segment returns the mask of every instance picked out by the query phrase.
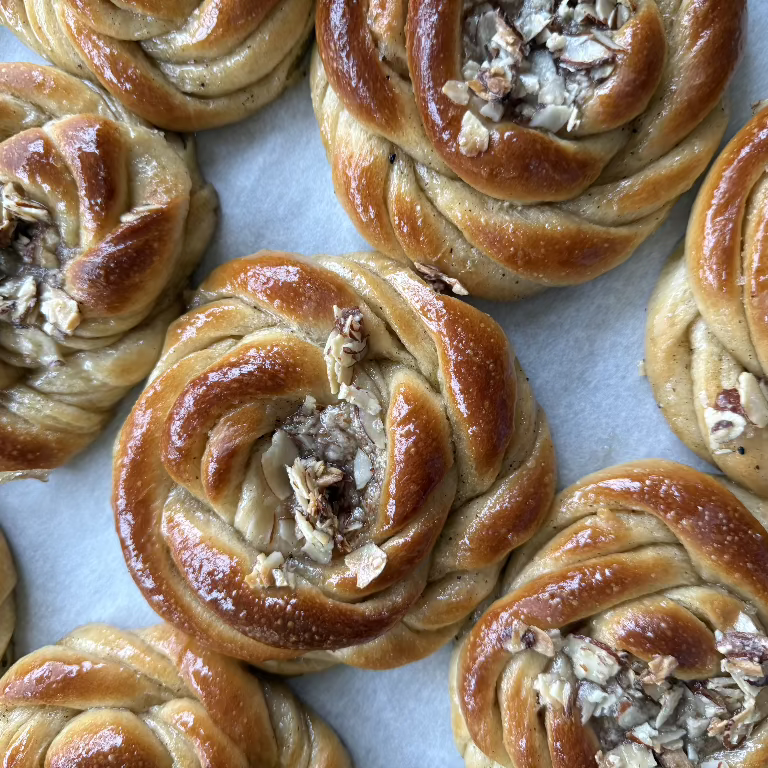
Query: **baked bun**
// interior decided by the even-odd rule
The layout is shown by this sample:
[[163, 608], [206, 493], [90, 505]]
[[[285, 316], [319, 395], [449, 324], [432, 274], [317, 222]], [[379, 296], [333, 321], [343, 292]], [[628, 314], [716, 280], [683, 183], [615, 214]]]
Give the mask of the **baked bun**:
[[199, 177], [191, 142], [146, 128], [81, 81], [53, 68], [18, 63], [0, 65], [0, 418], [0, 480], [29, 471], [55, 469], [91, 442], [99, 433], [122, 396], [148, 374], [157, 359], [169, 321], [179, 315], [178, 294], [205, 249], [216, 221], [216, 192]]
[[305, 709], [282, 684], [260, 679], [240, 663], [202, 648], [192, 639], [165, 624], [132, 633], [103, 625], [88, 625], [77, 630], [55, 645], [47, 646], [20, 659], [0, 681], [0, 755], [4, 765], [56, 768], [100, 768], [113, 765], [122, 768], [161, 768], [196, 765], [249, 768], [350, 768], [350, 759], [335, 734], [321, 719]]
[[195, 131], [235, 122], [251, 114], [279, 95], [290, 81], [307, 46], [314, 23], [314, 0], [147, 0], [113, 3], [102, 0], [0, 0], [0, 19], [30, 47], [66, 71], [96, 81], [128, 109], [153, 124], [172, 131]]
[[738, 61], [744, 40], [745, 0], [700, 0], [683, 3], [658, 3], [654, 0], [602, 0], [595, 4], [563, 0], [501, 0], [492, 3], [460, 0], [318, 0], [316, 49], [311, 70], [312, 99], [331, 165], [337, 196], [363, 236], [377, 249], [395, 258], [431, 266], [461, 281], [472, 295], [513, 300], [547, 287], [583, 283], [622, 263], [662, 222], [675, 200], [693, 184], [716, 151], [727, 122], [721, 99]]
[[219, 651], [284, 672], [305, 671], [339, 663], [385, 669], [424, 657], [448, 642], [471, 611], [492, 592], [507, 554], [533, 535], [553, 496], [556, 463], [547, 425], [497, 323], [461, 301], [438, 294], [404, 265], [373, 253], [309, 259], [267, 251], [219, 266], [202, 285], [188, 313], [171, 326], [161, 360], [123, 428], [116, 448], [113, 501], [118, 531], [128, 567], [151, 606], [166, 619]]
[[755, 768], [768, 764], [768, 704], [765, 687], [768, 657], [768, 534], [765, 529], [768, 506], [756, 497], [672, 461], [650, 460], [611, 468], [589, 476], [560, 494], [539, 533], [513, 557], [502, 586], [502, 593], [467, 635], [455, 653], [451, 680], [455, 736], [467, 766], [643, 768], [659, 765], [669, 768]]
[[763, 108], [724, 150], [710, 171], [693, 206], [684, 249], [674, 255], [664, 269], [649, 308], [646, 344], [646, 371], [656, 399], [674, 432], [691, 450], [716, 465], [732, 479], [763, 497], [768, 496], [768, 293], [765, 277], [768, 217], [768, 105]]

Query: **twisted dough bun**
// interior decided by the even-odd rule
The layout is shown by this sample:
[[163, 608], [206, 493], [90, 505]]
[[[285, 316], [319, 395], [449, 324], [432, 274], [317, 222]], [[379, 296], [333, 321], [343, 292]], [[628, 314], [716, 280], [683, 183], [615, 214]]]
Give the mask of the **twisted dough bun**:
[[77, 630], [56, 645], [47, 646], [20, 659], [0, 681], [0, 752], [4, 765], [56, 768], [100, 768], [109, 764], [125, 768], [166, 768], [193, 765], [252, 768], [350, 768], [349, 757], [333, 731], [320, 718], [304, 709], [284, 685], [260, 679], [237, 662], [204, 649], [193, 640], [165, 624], [132, 633], [103, 625], [89, 625]]
[[0, 76], [0, 310], [0, 478], [60, 466], [91, 442], [109, 419], [111, 410], [127, 391], [147, 375], [158, 358], [167, 324], [179, 313], [178, 294], [200, 258], [216, 224], [216, 192], [199, 177], [192, 143], [148, 129], [112, 107], [101, 95], [81, 81], [52, 68], [26, 64], [2, 64]]
[[[517, 97], [541, 86], [541, 102], [550, 101], [555, 64], [531, 85], [529, 62], [566, 43], [557, 33], [546, 46], [541, 35], [529, 44], [536, 49], [525, 60], [526, 49], [512, 24], [519, 3], [501, 1], [497, 37], [482, 48], [502, 51], [490, 64], [498, 67], [466, 84], [476, 70], [477, 58], [464, 59], [466, 46], [478, 45], [470, 35], [462, 46], [463, 13], [479, 13], [488, 5], [454, 0], [369, 0], [318, 0], [317, 45], [310, 70], [313, 103], [329, 157], [337, 196], [363, 236], [377, 249], [397, 259], [431, 265], [461, 281], [473, 295], [512, 300], [545, 288], [586, 282], [623, 262], [662, 222], [675, 200], [693, 184], [716, 151], [727, 123], [721, 98], [741, 54], [745, 0], [687, 0], [677, 4], [648, 0], [601, 0], [597, 5], [625, 9], [629, 20], [617, 31], [587, 20], [581, 29], [563, 21], [559, 13], [576, 13], [567, 3], [526, 0], [523, 13], [550, 6], [551, 31], [563, 24], [568, 42], [588, 40], [592, 30], [613, 36], [593, 72], [599, 83], [586, 82], [580, 64], [560, 65], [559, 73], [568, 72], [566, 100], [574, 103], [573, 120], [556, 133], [528, 125], [535, 108]], [[510, 81], [503, 80], [515, 56], [524, 58]], [[500, 123], [484, 116], [499, 108]], [[486, 148], [461, 144], [484, 139]], [[564, 62], [570, 46], [554, 58]], [[475, 88], [490, 102], [470, 95]], [[495, 43], [499, 36], [515, 43]]]
[[[765, 504], [745, 491], [731, 491], [711, 477], [676, 463], [653, 460], [619, 466], [591, 475], [561, 493], [540, 532], [514, 556], [503, 583], [503, 595], [483, 615], [455, 652], [452, 675], [455, 738], [468, 766], [531, 768], [599, 765], [603, 768], [633, 768], [660, 765], [681, 768], [696, 765], [758, 768], [768, 761], [768, 736], [762, 664], [768, 660], [768, 641], [762, 629], [768, 617], [768, 539]], [[755, 720], [745, 715], [743, 725], [733, 724], [734, 712], [753, 695]], [[717, 720], [712, 740], [690, 737], [693, 727], [688, 715], [706, 730]], [[598, 691], [616, 692], [616, 679], [627, 690], [640, 693], [605, 702]], [[681, 747], [666, 737], [684, 721]], [[547, 646], [548, 631], [557, 656], [536, 651]], [[654, 742], [654, 756], [644, 749], [643, 738]], [[519, 629], [536, 627], [529, 642]], [[689, 745], [699, 752], [697, 757], [683, 754]], [[672, 708], [661, 716], [658, 700]], [[642, 726], [649, 718], [657, 736]], [[699, 715], [701, 703], [712, 708]], [[594, 759], [602, 749], [603, 763]]]
[[390, 668], [428, 655], [450, 640], [469, 613], [493, 590], [506, 556], [534, 533], [554, 493], [555, 461], [548, 428], [501, 330], [488, 316], [457, 300], [439, 295], [403, 265], [373, 253], [308, 260], [284, 253], [263, 252], [219, 267], [203, 284], [191, 310], [170, 329], [162, 358], [123, 429], [116, 448], [113, 501], [118, 531], [129, 570], [150, 603], [164, 618], [220, 651], [285, 672], [308, 671], [341, 662], [367, 668]]
[[290, 81], [305, 50], [314, 22], [314, 0], [122, 0], [0, 0], [0, 19], [31, 48], [72, 74], [89, 77], [99, 83], [130, 111], [167, 130], [190, 132], [233, 123], [251, 114], [279, 95]]
[[767, 106], [731, 141], [711, 169], [698, 196], [690, 219], [684, 251], [675, 254], [665, 268], [650, 304], [646, 341], [646, 371], [656, 399], [676, 435], [701, 457], [715, 464], [729, 477], [763, 497], [768, 496], [768, 319], [768, 291], [765, 285], [765, 233], [768, 222], [768, 110]]

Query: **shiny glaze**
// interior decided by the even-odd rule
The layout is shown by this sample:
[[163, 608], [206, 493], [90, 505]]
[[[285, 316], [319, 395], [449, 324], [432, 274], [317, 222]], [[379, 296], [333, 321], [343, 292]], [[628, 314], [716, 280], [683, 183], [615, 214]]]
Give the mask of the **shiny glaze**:
[[[335, 735], [322, 721], [306, 711], [280, 683], [263, 683], [242, 665], [206, 650], [181, 633], [164, 625], [134, 633], [94, 624], [77, 630], [58, 645], [45, 647], [19, 660], [0, 682], [0, 709], [6, 717], [0, 727], [0, 758], [6, 766], [20, 767], [37, 764], [61, 768], [105, 768], [116, 764], [128, 768], [170, 768], [184, 752], [192, 752], [203, 765], [290, 768], [349, 768], [349, 758]], [[166, 731], [174, 736], [168, 745], [162, 737]]]
[[[541, 531], [522, 553], [507, 592], [489, 608], [465, 640], [457, 656], [456, 702], [471, 739], [488, 757], [501, 763], [513, 754], [518, 765], [526, 765], [544, 744], [534, 704], [522, 718], [505, 717], [522, 690], [529, 696], [533, 680], [547, 661], [538, 656], [512, 655], [503, 648], [515, 619], [546, 629], [578, 630], [586, 620], [587, 634], [617, 650], [625, 650], [647, 661], [657, 654], [675, 656], [681, 666], [675, 674], [684, 679], [701, 679], [719, 674], [719, 654], [715, 651], [713, 629], [730, 629], [746, 603], [755, 607], [761, 620], [768, 618], [768, 533], [737, 498], [715, 480], [684, 466], [662, 461], [647, 461], [612, 468], [584, 479], [560, 495]], [[553, 765], [564, 765], [569, 758], [580, 764], [584, 753], [595, 759], [594, 736], [590, 728], [582, 729], [577, 716], [547, 709], [547, 742]], [[617, 533], [629, 526], [640, 534], [605, 537], [613, 516], [620, 517]], [[556, 737], [550, 727], [550, 717], [563, 718], [563, 739]], [[518, 740], [529, 728], [530, 753]], [[588, 536], [591, 524], [597, 527], [595, 537]], [[541, 547], [551, 540], [558, 545]], [[508, 681], [497, 690], [499, 680]]]
[[[0, 144], [0, 183], [14, 182], [23, 194], [47, 207], [62, 245], [61, 282], [68, 294], [77, 301], [81, 320], [71, 339], [64, 339], [58, 349], [63, 367], [54, 370], [30, 361], [5, 385], [5, 397], [18, 398], [26, 385], [41, 399], [41, 406], [18, 412], [4, 406], [0, 411], [0, 472], [56, 468], [91, 442], [110, 416], [110, 409], [128, 389], [144, 377], [158, 357], [163, 331], [174, 311], [169, 285], [176, 292], [203, 252], [215, 224], [216, 194], [198, 178], [191, 146], [143, 127], [114, 112], [98, 91], [56, 69], [27, 64], [7, 64], [0, 66], [0, 135], [7, 135]], [[58, 385], [56, 372], [69, 383]]]
[[[162, 616], [225, 652], [256, 662], [272, 659], [288, 660], [308, 650], [338, 651], [339, 660], [360, 664], [399, 664], [431, 652], [449, 639], [453, 627], [492, 589], [506, 554], [533, 535], [554, 493], [554, 456], [548, 431], [526, 384], [520, 386], [507, 341], [495, 322], [456, 299], [438, 296], [406, 267], [374, 254], [309, 261], [287, 253], [265, 252], [221, 266], [201, 285], [200, 305], [174, 324], [156, 373], [125, 424], [117, 449], [113, 500], [119, 533], [128, 566], [144, 594]], [[387, 432], [386, 462], [377, 514], [372, 514], [363, 540], [375, 541], [388, 554], [385, 570], [362, 589], [339, 555], [324, 567], [299, 554], [297, 588], [255, 587], [245, 581], [253, 566], [254, 548], [232, 526], [244, 473], [255, 442], [298, 407], [309, 393], [321, 403], [332, 402], [322, 350], [334, 323], [332, 306], [360, 308], [369, 342], [365, 364], [378, 364], [387, 382], [382, 416]], [[409, 611], [424, 630], [415, 644], [402, 643], [400, 624]], [[456, 528], [461, 553], [441, 540], [442, 531]], [[365, 645], [381, 648], [377, 663]]]
[[[310, 69], [313, 103], [328, 154], [337, 197], [361, 233], [372, 245], [393, 258], [431, 264], [462, 282], [473, 295], [497, 299], [519, 299], [545, 287], [575, 284], [590, 280], [621, 264], [664, 220], [676, 198], [692, 185], [718, 147], [727, 123], [719, 103], [743, 50], [746, 2], [695, 0], [678, 8], [661, 8], [652, 0], [637, 3], [637, 13], [618, 35], [626, 50], [618, 55], [616, 71], [585, 108], [581, 129], [562, 137], [507, 122], [492, 126], [489, 151], [471, 159], [458, 152], [457, 139], [464, 110], [441, 93], [444, 81], [458, 77], [461, 57], [461, 2], [428, 0], [372, 4], [367, 19], [365, 4], [346, 0], [320, 0], [318, 7], [318, 45]], [[402, 72], [400, 57], [407, 54], [408, 73]]]

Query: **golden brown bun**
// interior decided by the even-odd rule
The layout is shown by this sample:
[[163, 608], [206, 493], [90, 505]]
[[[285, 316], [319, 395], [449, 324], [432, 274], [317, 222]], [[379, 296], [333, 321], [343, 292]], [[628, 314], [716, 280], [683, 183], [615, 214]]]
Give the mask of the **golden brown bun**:
[[44, 766], [55, 768], [118, 766], [125, 768], [166, 768], [172, 765], [196, 765], [251, 768], [350, 768], [350, 759], [334, 732], [312, 712], [308, 712], [283, 685], [258, 678], [241, 664], [200, 647], [195, 641], [165, 624], [133, 633], [97, 624], [82, 627], [55, 645], [47, 646], [20, 659], [0, 681], [0, 755], [5, 766]]
[[[548, 702], [541, 711], [534, 683], [548, 659], [532, 650], [513, 653], [507, 650], [514, 620], [545, 630], [556, 629], [589, 637], [611, 650], [646, 663], [657, 657], [673, 656], [679, 665], [671, 673], [681, 681], [707, 680], [721, 674], [714, 632], [730, 632], [746, 614], [765, 626], [768, 619], [768, 507], [751, 494], [722, 484], [709, 476], [679, 464], [660, 460], [649, 460], [610, 468], [589, 476], [562, 492], [538, 534], [513, 557], [503, 582], [503, 596], [493, 603], [457, 648], [452, 665], [453, 726], [457, 744], [469, 767], [596, 766], [596, 721], [582, 725], [580, 704], [568, 711]], [[768, 732], [763, 721], [738, 749], [718, 755], [732, 768], [757, 768], [764, 765], [768, 751]]]
[[68, 72], [96, 81], [129, 110], [167, 130], [190, 132], [235, 122], [251, 114], [280, 94], [290, 81], [313, 29], [314, 0], [183, 0], [143, 0], [137, 3], [115, 5], [98, 0], [0, 0], [0, 19], [30, 47]]
[[[257, 663], [279, 660], [278, 672], [305, 671], [340, 662], [362, 667], [388, 668], [426, 656], [450, 640], [469, 613], [492, 592], [507, 554], [533, 535], [554, 494], [555, 462], [548, 426], [500, 328], [490, 317], [455, 299], [439, 295], [403, 265], [374, 253], [309, 260], [290, 254], [266, 251], [219, 266], [201, 286], [194, 307], [171, 327], [160, 363], [122, 430], [116, 450], [113, 499], [118, 530], [129, 569], [148, 601], [163, 617], [218, 650]], [[365, 523], [353, 549], [373, 541], [386, 555], [386, 567], [371, 583], [360, 585], [339, 550], [325, 566], [298, 552], [291, 559], [296, 587], [255, 586], [249, 577], [262, 550], [251, 526], [260, 509], [277, 502], [263, 479], [260, 444], [311, 395], [326, 407], [334, 404], [323, 352], [334, 325], [334, 308], [360, 308], [368, 337], [367, 358], [354, 368], [373, 378], [384, 424], [379, 469], [373, 480], [381, 490], [368, 500]], [[276, 537], [270, 512], [267, 540]]]
[[[701, 457], [717, 465], [727, 476], [765, 498], [768, 494], [768, 390], [765, 386], [768, 369], [768, 291], [765, 285], [765, 233], [768, 222], [768, 177], [765, 172], [768, 155], [768, 108], [763, 108], [728, 145], [711, 169], [698, 196], [689, 223], [685, 247], [668, 261], [650, 304], [646, 341], [646, 370], [655, 397], [676, 435]], [[729, 435], [717, 429], [720, 418], [737, 422]]]
[[461, 281], [473, 296], [514, 300], [546, 287], [583, 283], [622, 263], [663, 221], [677, 197], [690, 188], [715, 153], [727, 123], [721, 99], [741, 54], [746, 7], [744, 0], [698, 0], [683, 5], [633, 0], [633, 19], [616, 33], [618, 52], [615, 74], [595, 91], [575, 132], [555, 134], [513, 122], [484, 123], [491, 133], [488, 150], [470, 158], [456, 148], [466, 107], [456, 104], [441, 91], [447, 80], [462, 80], [462, 0], [372, 0], [366, 13], [366, 4], [347, 0], [318, 0], [317, 45], [310, 70], [313, 103], [330, 162], [337, 197], [363, 236], [376, 248], [396, 259], [429, 264]]
[[0, 248], [0, 478], [58, 467], [95, 439], [124, 393], [147, 375], [158, 358], [167, 324], [179, 313], [178, 294], [203, 253], [216, 223], [217, 195], [198, 175], [192, 142], [148, 128], [109, 103], [90, 86], [54, 68], [19, 63], [0, 65], [0, 174], [2, 229]]

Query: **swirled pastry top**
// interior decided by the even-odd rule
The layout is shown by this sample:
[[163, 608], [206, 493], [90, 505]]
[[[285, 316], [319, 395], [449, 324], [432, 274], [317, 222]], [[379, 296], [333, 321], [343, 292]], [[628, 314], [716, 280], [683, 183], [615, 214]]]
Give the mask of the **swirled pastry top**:
[[766, 506], [754, 496], [681, 465], [655, 460], [620, 466], [592, 475], [561, 493], [541, 530], [511, 563], [502, 595], [483, 615], [456, 652], [453, 671], [454, 731], [468, 766], [598, 766], [602, 768], [672, 767], [757, 768], [768, 760], [767, 694], [768, 652], [768, 542]]
[[698, 196], [689, 223], [684, 253], [674, 256], [663, 273], [650, 306], [646, 348], [647, 372], [656, 398], [676, 434], [700, 456], [718, 465], [728, 476], [762, 496], [768, 496], [768, 298], [765, 277], [766, 229], [768, 225], [768, 109], [763, 104], [753, 119], [735, 137], [714, 164]]
[[366, 238], [386, 252], [431, 264], [465, 283], [472, 293], [502, 297], [523, 295], [542, 285], [559, 285], [585, 281], [622, 262], [663, 219], [671, 202], [692, 184], [716, 149], [726, 124], [718, 104], [741, 53], [746, 2], [703, 1], [661, 4], [655, 0], [601, 0], [597, 3], [547, 0], [447, 0], [372, 1], [319, 0], [317, 17], [318, 59], [313, 62], [313, 100], [334, 171], [337, 192]]
[[27, 64], [0, 64], [0, 389], [0, 473], [54, 468], [91, 442], [124, 392], [147, 374], [157, 357], [164, 330], [175, 311], [173, 304], [186, 278], [201, 256], [215, 224], [216, 195], [198, 176], [192, 144], [145, 127], [81, 81], [55, 69]]
[[450, 639], [463, 619], [491, 592], [507, 554], [533, 534], [553, 495], [554, 457], [548, 430], [500, 328], [487, 316], [455, 299], [439, 295], [408, 268], [375, 254], [317, 258], [314, 263], [289, 254], [264, 252], [220, 266], [203, 284], [189, 312], [171, 327], [162, 359], [124, 427], [116, 450], [113, 498], [118, 529], [128, 566], [147, 599], [165, 618], [219, 648], [252, 661], [287, 661], [314, 652], [305, 662], [320, 666], [341, 661], [362, 666], [394, 666], [430, 653]]
[[165, 625], [130, 633], [104, 625], [90, 625], [75, 631], [55, 645], [47, 646], [20, 659], [0, 681], [0, 756], [7, 767], [42, 765], [52, 768], [99, 768], [108, 764], [128, 768], [165, 768], [198, 765], [238, 768], [350, 768], [349, 757], [331, 729], [313, 713], [307, 711], [282, 684], [259, 679], [239, 663], [202, 648], [193, 640]]
[[0, 19], [29, 46], [72, 74], [91, 77], [134, 113], [163, 128], [178, 131], [194, 131], [234, 122], [250, 115], [285, 89], [305, 48], [314, 23], [314, 0], [129, 0], [115, 4], [101, 0], [0, 0]]

